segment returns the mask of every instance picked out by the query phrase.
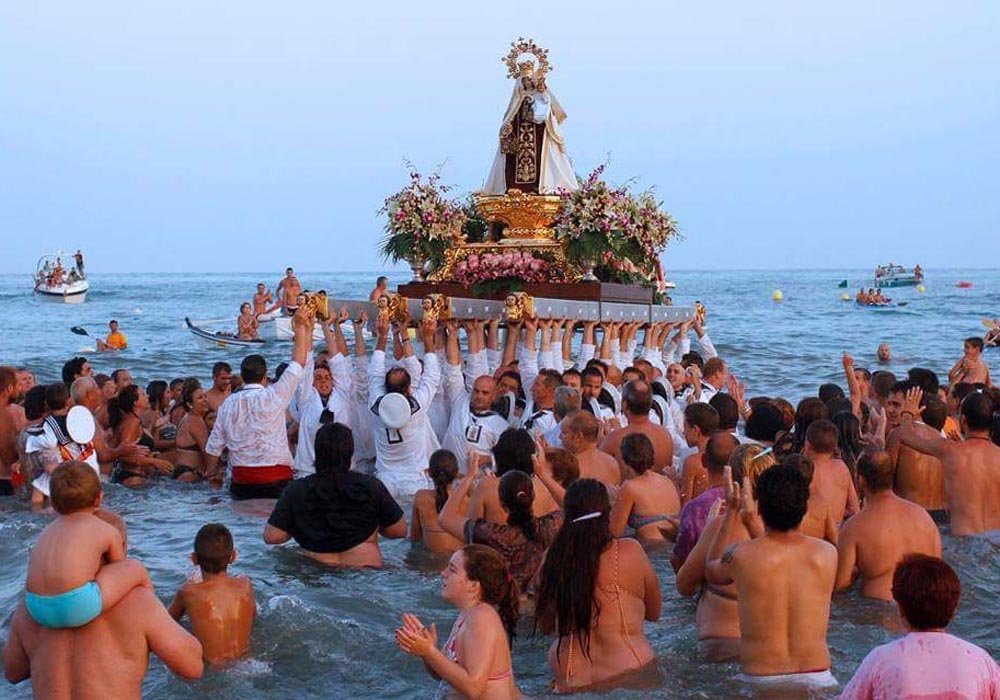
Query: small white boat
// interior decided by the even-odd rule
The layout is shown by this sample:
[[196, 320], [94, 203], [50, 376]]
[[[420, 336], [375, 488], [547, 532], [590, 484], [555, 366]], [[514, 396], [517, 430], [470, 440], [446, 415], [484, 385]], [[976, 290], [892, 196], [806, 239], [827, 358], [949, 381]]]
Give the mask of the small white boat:
[[89, 290], [89, 283], [83, 270], [75, 265], [65, 268], [62, 263], [62, 257], [72, 258], [61, 251], [52, 254], [43, 256], [38, 260], [33, 278], [34, 292], [42, 299], [73, 304], [83, 303]]
[[197, 338], [217, 347], [224, 348], [236, 347], [241, 348], [261, 347], [265, 345], [264, 339], [244, 339], [238, 338], [234, 333], [223, 331], [212, 331], [202, 327], [202, 324], [206, 324], [211, 322], [193, 322], [187, 317], [185, 317], [185, 324], [189, 331]]

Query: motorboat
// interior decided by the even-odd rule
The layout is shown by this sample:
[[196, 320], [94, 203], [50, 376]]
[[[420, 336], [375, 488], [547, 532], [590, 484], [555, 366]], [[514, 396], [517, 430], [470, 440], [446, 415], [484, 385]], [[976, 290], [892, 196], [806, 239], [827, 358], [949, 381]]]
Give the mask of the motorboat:
[[922, 284], [924, 280], [923, 271], [919, 265], [914, 266], [911, 270], [898, 265], [890, 264], [886, 266], [878, 266], [875, 271], [874, 286], [878, 288], [887, 288], [911, 286], [916, 286]]
[[33, 278], [34, 293], [42, 299], [73, 304], [83, 303], [89, 290], [89, 283], [81, 264], [74, 264], [69, 267], [64, 267], [62, 261], [64, 257], [68, 260], [73, 257], [60, 251], [39, 258]]

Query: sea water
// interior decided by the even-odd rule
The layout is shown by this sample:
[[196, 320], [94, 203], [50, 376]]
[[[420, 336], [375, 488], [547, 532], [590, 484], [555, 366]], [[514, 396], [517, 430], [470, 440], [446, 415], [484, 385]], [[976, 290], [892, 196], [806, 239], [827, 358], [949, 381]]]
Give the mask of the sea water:
[[[259, 610], [250, 658], [189, 683], [176, 679], [155, 659], [145, 682], [144, 697], [250, 700], [254, 698], [427, 698], [438, 692], [419, 661], [397, 650], [392, 634], [404, 612], [415, 612], [425, 623], [436, 622], [442, 640], [457, 614], [440, 599], [442, 560], [405, 541], [382, 541], [386, 565], [382, 571], [330, 571], [304, 558], [291, 547], [268, 548], [261, 540], [269, 502], [237, 503], [206, 486], [164, 482], [136, 492], [108, 484], [105, 503], [127, 519], [132, 554], [148, 566], [159, 596], [166, 603], [191, 572], [189, 556], [196, 531], [205, 522], [222, 521], [232, 530], [240, 556], [231, 570], [253, 578]], [[913, 288], [887, 290], [887, 295], [906, 305], [882, 310], [860, 308], [839, 298], [871, 284], [870, 275], [860, 270], [798, 271], [677, 272], [675, 304], [706, 303], [709, 332], [721, 354], [754, 395], [784, 396], [795, 402], [827, 380], [843, 383], [839, 360], [843, 351], [854, 353], [856, 366], [878, 369], [874, 353], [879, 342], [890, 342], [894, 358], [887, 368], [900, 372], [913, 365], [930, 367], [942, 378], [961, 355], [963, 337], [984, 333], [979, 319], [1000, 315], [1000, 271], [929, 269], [924, 294]], [[30, 366], [42, 382], [55, 380], [65, 359], [86, 353], [97, 373], [127, 366], [138, 382], [195, 375], [208, 382], [212, 363], [224, 359], [236, 367], [244, 351], [206, 347], [186, 330], [182, 319], [227, 319], [233, 329], [240, 302], [250, 299], [258, 280], [273, 288], [278, 274], [91, 275], [91, 292], [83, 305], [72, 306], [33, 299], [28, 276], [0, 276], [3, 317], [0, 336], [0, 363]], [[650, 552], [664, 592], [663, 616], [645, 627], [656, 652], [660, 679], [655, 685], [596, 694], [611, 698], [710, 698], [749, 696], [746, 690], [731, 681], [736, 664], [707, 664], [697, 655], [693, 601], [677, 596], [667, 552]], [[958, 569], [963, 585], [962, 602], [951, 630], [1000, 656], [997, 603], [1000, 586], [1000, 554], [986, 538], [945, 539], [945, 557]], [[828, 637], [835, 675], [845, 683], [870, 648], [893, 639], [890, 610], [849, 593], [835, 596]], [[6, 498], [0, 501], [0, 610], [5, 638], [10, 614], [22, 596], [28, 548], [50, 519]], [[523, 691], [534, 696], [548, 696], [547, 639], [524, 634], [514, 644], [514, 672]], [[366, 298], [377, 274], [302, 274], [306, 288], [324, 288], [335, 298]], [[69, 333], [77, 325], [100, 337], [113, 317], [129, 337], [129, 350], [119, 355], [92, 354], [93, 340]], [[289, 356], [290, 343], [270, 343], [264, 350], [271, 367]], [[2, 698], [30, 698], [29, 684], [0, 689]], [[993, 373], [1000, 372], [1000, 350], [985, 351]], [[957, 280], [973, 281], [973, 289], [956, 289]], [[783, 303], [770, 300], [774, 289], [784, 292]], [[847, 290], [836, 287], [843, 278], [850, 281]]]

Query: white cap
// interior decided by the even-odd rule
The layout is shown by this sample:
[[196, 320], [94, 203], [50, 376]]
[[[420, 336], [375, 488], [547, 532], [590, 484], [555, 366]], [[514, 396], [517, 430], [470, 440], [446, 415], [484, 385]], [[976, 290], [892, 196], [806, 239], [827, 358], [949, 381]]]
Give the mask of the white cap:
[[74, 406], [68, 411], [66, 422], [68, 435], [75, 442], [81, 444], [86, 444], [93, 440], [96, 430], [94, 418], [88, 409], [83, 406]]
[[383, 396], [378, 405], [378, 414], [381, 421], [388, 427], [392, 429], [399, 429], [406, 425], [409, 421], [411, 416], [411, 407], [409, 402], [406, 397], [398, 393], [392, 392]]

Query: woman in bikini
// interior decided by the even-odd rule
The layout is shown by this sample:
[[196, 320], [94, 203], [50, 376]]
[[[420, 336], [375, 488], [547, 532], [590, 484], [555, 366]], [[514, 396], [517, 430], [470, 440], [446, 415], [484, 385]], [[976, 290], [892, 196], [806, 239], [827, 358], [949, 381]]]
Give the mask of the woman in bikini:
[[240, 314], [237, 319], [238, 339], [249, 340], [254, 340], [259, 338], [259, 323], [256, 317], [253, 315], [250, 303], [243, 303], [240, 307]]
[[429, 673], [451, 687], [450, 697], [486, 700], [515, 700], [521, 697], [512, 672], [511, 647], [519, 614], [519, 593], [502, 557], [493, 550], [483, 545], [468, 545], [454, 553], [443, 573], [442, 597], [457, 608], [460, 613], [443, 648], [437, 649], [437, 630], [433, 624], [428, 628], [413, 614], [403, 614], [403, 627], [396, 630], [396, 640], [400, 649], [422, 659]]
[[436, 487], [432, 490], [418, 490], [414, 497], [412, 513], [410, 538], [412, 542], [422, 542], [432, 553], [451, 553], [460, 548], [464, 542], [442, 529], [438, 522], [438, 516], [448, 499], [453, 484], [459, 473], [457, 459], [450, 450], [436, 450], [431, 456], [426, 473]]
[[166, 460], [157, 458], [154, 454], [155, 442], [151, 435], [143, 430], [140, 418], [143, 412], [149, 409], [148, 399], [144, 391], [137, 385], [129, 385], [120, 390], [117, 396], [108, 401], [108, 415], [112, 433], [110, 443], [113, 448], [126, 444], [138, 444], [150, 449], [150, 456], [137, 458], [129, 462], [119, 459], [114, 462], [111, 477], [112, 481], [130, 487], [139, 487], [145, 485], [148, 477], [155, 473], [171, 474], [173, 470], [173, 464]]
[[625, 482], [619, 491], [619, 495], [611, 514], [611, 533], [618, 538], [625, 533], [626, 527], [633, 529], [636, 538], [645, 543], [662, 543], [668, 538], [673, 539], [676, 534], [676, 524], [680, 509], [680, 497], [676, 486], [672, 480], [653, 471], [655, 455], [653, 446], [649, 438], [638, 432], [623, 438], [620, 449], [623, 461], [637, 476]]
[[180, 403], [186, 412], [178, 425], [176, 459], [173, 475], [176, 480], [188, 483], [198, 481], [204, 473], [206, 461], [205, 446], [210, 432], [204, 419], [209, 410], [208, 402], [203, 389], [196, 383], [187, 383], [181, 395]]
[[[679, 593], [685, 596], [699, 595], [696, 617], [700, 651], [710, 661], [720, 662], [739, 658], [740, 630], [735, 584], [717, 586], [706, 582], [705, 571], [709, 550], [722, 524], [722, 517], [717, 513], [710, 513], [708, 521], [697, 543], [677, 573], [676, 586]], [[757, 477], [776, 463], [772, 450], [756, 444], [744, 444], [734, 450], [729, 462], [734, 481], [738, 483], [754, 483]], [[736, 529], [733, 542], [748, 541], [751, 537], [748, 528], [741, 522]], [[755, 527], [763, 528], [763, 523], [756, 523]]]
[[655, 656], [643, 629], [644, 621], [656, 621], [660, 617], [662, 602], [658, 578], [641, 544], [634, 539], [615, 539], [610, 532], [610, 504], [607, 490], [602, 483], [592, 479], [580, 479], [571, 484], [564, 496], [565, 522], [548, 551], [540, 573], [535, 624], [543, 633], [557, 635], [549, 649], [548, 657], [558, 692], [575, 691], [596, 686], [604, 688], [621, 684], [621, 677], [650, 665]]

